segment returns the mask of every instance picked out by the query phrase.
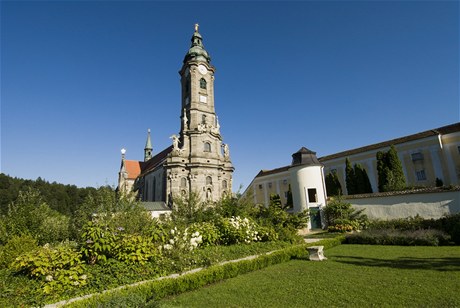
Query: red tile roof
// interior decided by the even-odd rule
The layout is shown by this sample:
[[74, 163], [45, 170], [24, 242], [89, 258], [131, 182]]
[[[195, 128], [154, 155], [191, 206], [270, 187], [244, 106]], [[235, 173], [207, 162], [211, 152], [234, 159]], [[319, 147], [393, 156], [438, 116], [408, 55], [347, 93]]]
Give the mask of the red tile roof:
[[128, 175], [128, 179], [136, 179], [139, 175], [141, 172], [141, 170], [143, 162], [132, 160], [126, 160], [124, 161], [125, 165], [125, 168]]

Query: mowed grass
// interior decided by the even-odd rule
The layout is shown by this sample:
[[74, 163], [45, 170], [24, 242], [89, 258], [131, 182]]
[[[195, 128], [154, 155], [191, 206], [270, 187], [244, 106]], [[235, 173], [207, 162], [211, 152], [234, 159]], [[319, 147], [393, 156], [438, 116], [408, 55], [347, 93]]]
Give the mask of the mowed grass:
[[304, 260], [296, 260], [273, 266], [174, 297], [161, 301], [161, 307], [367, 307], [460, 307], [460, 247], [420, 247], [349, 245], [341, 245], [325, 251], [328, 261], [316, 262]]

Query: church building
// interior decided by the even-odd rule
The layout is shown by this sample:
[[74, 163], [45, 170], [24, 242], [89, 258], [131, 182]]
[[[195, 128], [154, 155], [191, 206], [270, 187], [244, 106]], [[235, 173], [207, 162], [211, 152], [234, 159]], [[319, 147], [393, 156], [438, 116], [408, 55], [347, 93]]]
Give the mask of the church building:
[[119, 174], [118, 189], [120, 193], [136, 192], [141, 201], [152, 202], [163, 202], [171, 208], [174, 197], [197, 193], [203, 201], [217, 201], [223, 196], [232, 193], [232, 176], [234, 169], [230, 159], [228, 144], [223, 143], [218, 118], [215, 111], [214, 88], [214, 78], [215, 68], [211, 63], [211, 58], [203, 46], [202, 37], [198, 31], [198, 25], [195, 25], [195, 30], [191, 39], [191, 45], [184, 58], [182, 67], [179, 72], [181, 88], [180, 123], [180, 130], [178, 134], [171, 136], [172, 145], [154, 155], [149, 129], [144, 152], [144, 161], [125, 160], [125, 149], [122, 150], [122, 160]]

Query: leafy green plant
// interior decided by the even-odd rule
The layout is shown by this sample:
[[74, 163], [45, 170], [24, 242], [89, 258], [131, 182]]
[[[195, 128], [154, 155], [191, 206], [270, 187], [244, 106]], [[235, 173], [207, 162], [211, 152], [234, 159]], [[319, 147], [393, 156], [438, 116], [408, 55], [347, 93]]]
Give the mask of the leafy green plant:
[[199, 222], [201, 223], [196, 223], [192, 224], [189, 228], [192, 233], [198, 232], [202, 237], [202, 239], [201, 246], [205, 247], [208, 246], [212, 246], [217, 245], [220, 239], [220, 235], [219, 230], [212, 222]]
[[258, 227], [255, 223], [247, 218], [242, 218], [238, 216], [237, 217], [225, 218], [221, 218], [218, 223], [218, 227], [221, 235], [220, 239], [222, 244], [227, 245], [242, 243], [249, 243], [259, 241], [261, 240], [261, 238], [258, 231], [257, 232]]
[[14, 236], [7, 242], [5, 246], [1, 248], [0, 255], [0, 268], [5, 268], [9, 267], [12, 262], [18, 257], [23, 254], [38, 248], [37, 241], [32, 236], [28, 235], [23, 235], [19, 236]]
[[[323, 245], [326, 249], [341, 244], [342, 239], [328, 239], [317, 243], [292, 246], [287, 247], [271, 253], [262, 255], [254, 259], [215, 265], [196, 272], [181, 275], [175, 278], [169, 278], [150, 281], [136, 286], [132, 286], [125, 289], [116, 289], [100, 294], [98, 294], [90, 298], [81, 300], [70, 304], [69, 307], [106, 307], [111, 305], [107, 303], [116, 303], [118, 298], [123, 303], [129, 300], [135, 302], [136, 307], [141, 307], [146, 304], [153, 305], [152, 299], [158, 300], [170, 296], [197, 289], [215, 282], [234, 277], [270, 266], [276, 264], [286, 262], [292, 259], [305, 259], [308, 255], [306, 247], [314, 245]], [[127, 296], [128, 300], [122, 298]], [[143, 303], [142, 299], [146, 300]]]
[[324, 210], [325, 217], [328, 225], [328, 230], [332, 232], [346, 232], [354, 230], [359, 230], [367, 228], [369, 221], [367, 217], [363, 212], [365, 210], [355, 210], [350, 203], [346, 202], [340, 197], [337, 198], [328, 203]]
[[4, 232], [0, 238], [1, 241], [7, 242], [12, 236], [30, 235], [37, 239], [39, 244], [52, 243], [62, 241], [69, 237], [69, 218], [50, 208], [43, 198], [39, 191], [34, 189], [27, 189], [29, 190], [19, 192], [17, 200], [9, 205], [7, 214], [3, 216], [1, 225]]
[[86, 259], [89, 264], [94, 264], [99, 261], [106, 261], [108, 257], [112, 255], [115, 245], [115, 237], [113, 232], [105, 225], [103, 225], [89, 221], [83, 228], [83, 231], [81, 236], [82, 242], [81, 247], [81, 251], [83, 255]]
[[144, 264], [151, 259], [157, 254], [157, 250], [153, 244], [151, 239], [140, 235], [135, 235], [127, 234], [125, 235], [121, 235], [120, 238], [116, 243], [114, 249], [114, 257], [117, 259], [126, 263], [137, 263]]
[[84, 272], [83, 263], [81, 259], [81, 254], [70, 244], [60, 245], [56, 247], [52, 247], [48, 244], [36, 250], [30, 251], [16, 258], [12, 266], [18, 273], [23, 273], [32, 278], [39, 280], [43, 282], [43, 293], [48, 294], [55, 292], [61, 292], [70, 288], [81, 287], [87, 283], [87, 276]]

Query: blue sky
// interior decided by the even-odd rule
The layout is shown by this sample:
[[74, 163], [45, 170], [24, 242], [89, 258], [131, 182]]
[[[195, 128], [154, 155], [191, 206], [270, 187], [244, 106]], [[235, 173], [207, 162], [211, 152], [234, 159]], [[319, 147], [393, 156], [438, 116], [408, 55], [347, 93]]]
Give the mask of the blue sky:
[[217, 70], [215, 82], [215, 102], [224, 141], [230, 145], [231, 158], [235, 167], [234, 190], [247, 186], [260, 169], [270, 169], [291, 164], [291, 155], [304, 145], [322, 156], [454, 123], [459, 121], [459, 1], [349, 1], [244, 2], [62, 1], [1, 1], [1, 172], [18, 177], [35, 179], [39, 176], [49, 181], [85, 186], [116, 185], [122, 147], [127, 148], [127, 158], [142, 160], [147, 128], [152, 129], [152, 141], [155, 154], [171, 144], [169, 137], [180, 130], [180, 87], [178, 70], [189, 47], [194, 24], [199, 23], [205, 46]]

